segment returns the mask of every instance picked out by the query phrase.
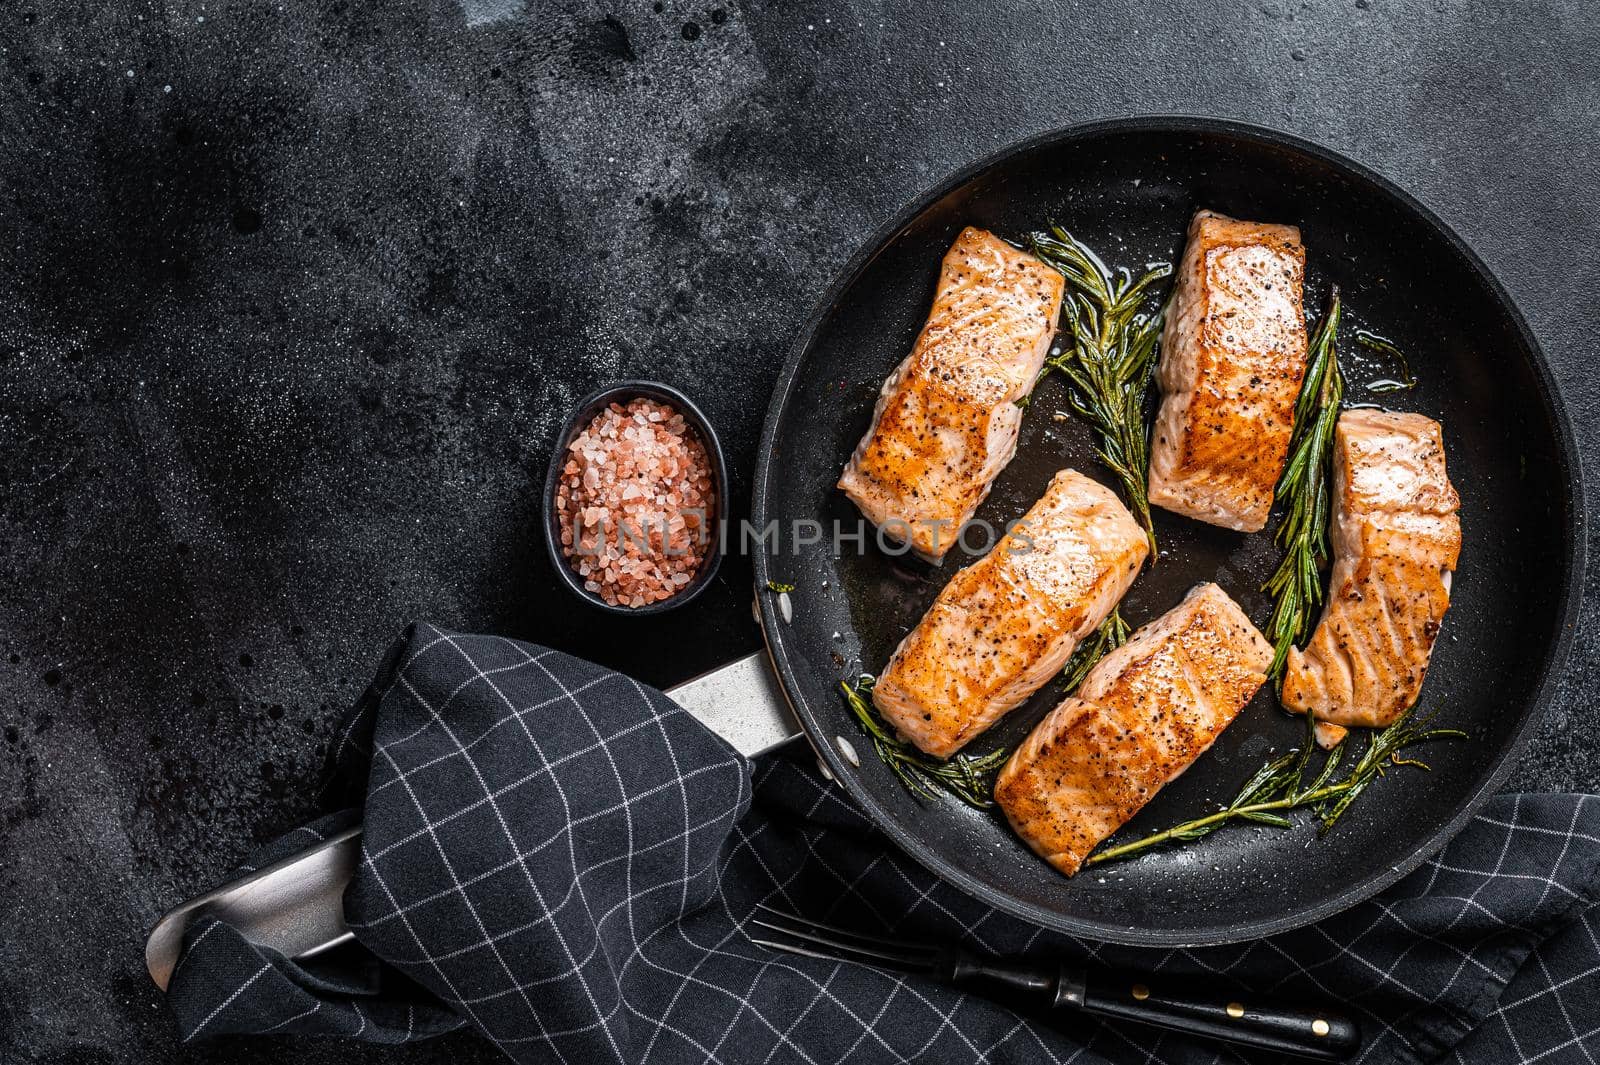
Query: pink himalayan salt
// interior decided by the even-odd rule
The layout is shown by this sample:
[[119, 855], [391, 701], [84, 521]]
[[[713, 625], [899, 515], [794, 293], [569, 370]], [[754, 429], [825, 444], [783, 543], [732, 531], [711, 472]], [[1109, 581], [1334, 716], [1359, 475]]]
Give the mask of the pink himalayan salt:
[[568, 446], [556, 494], [563, 553], [590, 591], [609, 604], [638, 607], [667, 599], [690, 583], [711, 547], [710, 535], [716, 502], [706, 450], [691, 426], [670, 406], [639, 397], [624, 406], [615, 402], [597, 414]]

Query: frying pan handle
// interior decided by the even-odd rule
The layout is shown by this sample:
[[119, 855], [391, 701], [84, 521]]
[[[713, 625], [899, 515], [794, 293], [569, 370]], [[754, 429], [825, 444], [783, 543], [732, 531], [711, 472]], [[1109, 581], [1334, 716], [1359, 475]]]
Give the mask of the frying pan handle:
[[[146, 947], [147, 966], [155, 983], [164, 991], [177, 963], [185, 929], [204, 912], [217, 915], [255, 943], [268, 946], [292, 958], [309, 957], [351, 938], [343, 913], [343, 895], [359, 861], [360, 828], [353, 828], [264, 869], [237, 879], [183, 903], [167, 913], [152, 930]], [[802, 733], [763, 650], [744, 656], [665, 692], [746, 756], [753, 757]]]
[[748, 757], [756, 756], [803, 733], [770, 663], [767, 651], [763, 649], [743, 656], [698, 677], [666, 690], [666, 694], [685, 708], [697, 719]]
[[1062, 1007], [1074, 1007], [1102, 1016], [1158, 1026], [1198, 1037], [1222, 1040], [1239, 1046], [1325, 1061], [1342, 1061], [1354, 1054], [1361, 1046], [1361, 1033], [1354, 1019], [1335, 1010], [1287, 1004], [1206, 984], [1130, 978], [1101, 973], [1089, 975], [1079, 987], [1082, 1004], [1071, 1002], [1071, 993], [1060, 996]]

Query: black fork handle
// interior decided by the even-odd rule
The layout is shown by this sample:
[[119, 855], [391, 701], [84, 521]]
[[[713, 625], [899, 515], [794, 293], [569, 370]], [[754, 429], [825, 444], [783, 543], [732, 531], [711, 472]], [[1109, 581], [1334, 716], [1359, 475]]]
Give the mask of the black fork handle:
[[1220, 1040], [1244, 1047], [1324, 1061], [1344, 1061], [1362, 1045], [1359, 1027], [1352, 1018], [1335, 1010], [1295, 1005], [1189, 981], [1132, 978], [1100, 973], [1070, 975], [1064, 972], [1058, 986], [1055, 1008], [1157, 1026], [1193, 1036]]

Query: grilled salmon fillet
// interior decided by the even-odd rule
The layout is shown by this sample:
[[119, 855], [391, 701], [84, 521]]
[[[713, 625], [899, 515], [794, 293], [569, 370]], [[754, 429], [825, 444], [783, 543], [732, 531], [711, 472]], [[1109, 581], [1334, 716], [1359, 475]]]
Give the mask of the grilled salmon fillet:
[[1163, 336], [1158, 378], [1163, 397], [1153, 431], [1148, 496], [1151, 503], [1198, 520], [1246, 533], [1264, 528], [1290, 441], [1293, 408], [1305, 371], [1307, 340], [1302, 301], [1305, 254], [1297, 227], [1239, 221], [1207, 210], [1194, 215], [1180, 266], [1174, 302]]
[[923, 752], [946, 758], [1028, 698], [1063, 667], [1080, 640], [1094, 631], [1125, 594], [1149, 552], [1143, 530], [1113, 491], [1074, 470], [1057, 473], [1042, 497], [986, 557], [958, 572], [942, 590], [921, 623], [904, 638], [873, 689], [873, 701], [885, 718]]
[[1138, 630], [1126, 644], [1101, 658], [1075, 693], [1044, 718], [1004, 766], [996, 782], [995, 797], [1016, 832], [1037, 853], [1065, 875], [1072, 876], [1095, 847], [1126, 823], [1163, 787], [1206, 751], [1265, 681], [1274, 651], [1238, 606], [1218, 585], [1207, 583], [1196, 586], [1176, 608]]
[[1462, 547], [1458, 496], [1447, 476], [1441, 425], [1423, 415], [1367, 409], [1343, 411], [1335, 428], [1334, 510], [1331, 534], [1334, 557], [1327, 606], [1305, 650], [1289, 650], [1282, 693], [1284, 705], [1336, 726], [1387, 726], [1417, 700], [1450, 596], [1450, 582]]
[[932, 310], [910, 354], [885, 381], [868, 428], [837, 484], [884, 535], [906, 544], [920, 557], [937, 563], [956, 541], [959, 530], [987, 495], [993, 481], [1014, 455], [1023, 410], [1015, 403], [1029, 393], [1040, 371], [1056, 326], [1064, 285], [1064, 277], [1041, 261], [981, 229], [964, 228], [944, 258]]

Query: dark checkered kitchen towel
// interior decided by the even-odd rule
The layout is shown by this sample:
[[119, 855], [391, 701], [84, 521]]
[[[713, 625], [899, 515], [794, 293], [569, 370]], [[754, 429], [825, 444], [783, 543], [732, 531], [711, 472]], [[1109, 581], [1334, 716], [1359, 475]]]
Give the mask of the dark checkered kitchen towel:
[[[242, 1032], [336, 1035], [394, 1044], [469, 1025], [519, 1063], [608, 1063], [1052, 1063], [1261, 1061], [1153, 1030], [1076, 1018], [1047, 1024], [917, 978], [770, 952], [747, 941], [742, 926], [761, 900], [826, 920], [1002, 954], [1054, 954], [1142, 972], [1209, 975], [1260, 994], [1348, 1004], [1368, 1035], [1361, 1062], [1595, 1062], [1600, 1049], [1600, 796], [1500, 796], [1440, 855], [1381, 896], [1314, 927], [1233, 947], [1168, 951], [1109, 947], [1053, 935], [979, 905], [905, 858], [817, 772], [804, 748], [751, 765], [663, 695], [614, 672], [535, 646], [416, 625], [401, 639], [354, 710], [336, 750], [336, 780], [353, 789], [366, 824], [363, 860], [345, 902], [360, 948], [319, 963], [297, 964], [255, 948], [215, 920], [192, 927], [168, 997], [186, 1039]], [[289, 836], [253, 859], [262, 864], [357, 816], [353, 812]]]

